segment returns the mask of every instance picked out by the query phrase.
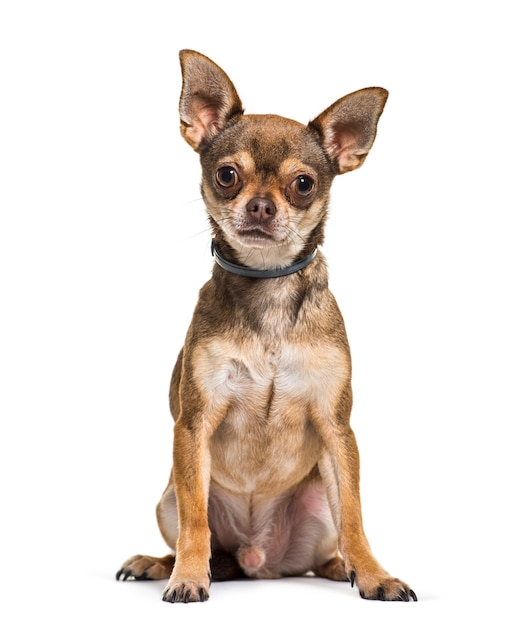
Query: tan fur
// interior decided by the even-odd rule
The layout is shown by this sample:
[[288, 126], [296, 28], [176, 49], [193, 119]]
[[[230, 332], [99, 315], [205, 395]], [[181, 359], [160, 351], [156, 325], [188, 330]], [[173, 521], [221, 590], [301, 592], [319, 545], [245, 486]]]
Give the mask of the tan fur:
[[[240, 577], [275, 578], [309, 572], [335, 580], [350, 580], [365, 598], [406, 601], [417, 596], [404, 582], [390, 576], [374, 558], [363, 530], [359, 490], [359, 454], [349, 420], [352, 404], [350, 353], [342, 316], [329, 289], [325, 257], [320, 253], [302, 270], [276, 278], [246, 278], [214, 265], [213, 276], [201, 290], [190, 328], [173, 372], [170, 390], [170, 407], [175, 421], [172, 476], [156, 510], [160, 531], [174, 554], [160, 559], [139, 555], [125, 562], [116, 578], [169, 578], [162, 599], [173, 602], [203, 601], [209, 597], [209, 581]], [[181, 52], [183, 83], [180, 106], [182, 136], [200, 155], [203, 172], [202, 190], [216, 244], [227, 261], [260, 270], [286, 267], [313, 252], [322, 241], [330, 188], [334, 176], [361, 166], [374, 141], [377, 123], [388, 95], [382, 88], [365, 89], [341, 98], [307, 126], [273, 115], [243, 115], [240, 98], [227, 75], [204, 55], [188, 50]]]

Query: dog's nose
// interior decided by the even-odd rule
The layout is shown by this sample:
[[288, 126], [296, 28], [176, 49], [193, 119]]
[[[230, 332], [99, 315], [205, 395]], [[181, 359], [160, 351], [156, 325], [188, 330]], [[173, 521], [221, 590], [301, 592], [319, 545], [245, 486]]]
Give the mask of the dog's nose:
[[255, 196], [247, 205], [246, 210], [249, 215], [249, 217], [252, 221], [260, 223], [269, 221], [276, 215], [276, 207], [272, 200]]

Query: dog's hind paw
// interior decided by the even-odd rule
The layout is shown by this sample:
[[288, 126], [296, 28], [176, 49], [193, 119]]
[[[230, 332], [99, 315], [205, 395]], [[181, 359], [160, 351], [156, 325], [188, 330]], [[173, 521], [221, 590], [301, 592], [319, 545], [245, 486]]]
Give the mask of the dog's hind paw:
[[116, 579], [125, 581], [128, 580], [157, 580], [169, 578], [173, 568], [175, 559], [173, 555], [168, 555], [164, 557], [155, 557], [140, 555], [136, 555], [125, 562], [116, 574]]
[[348, 581], [349, 579], [346, 573], [345, 566], [343, 559], [339, 556], [331, 559], [325, 563], [315, 568], [313, 571], [316, 576], [327, 578], [336, 581]]

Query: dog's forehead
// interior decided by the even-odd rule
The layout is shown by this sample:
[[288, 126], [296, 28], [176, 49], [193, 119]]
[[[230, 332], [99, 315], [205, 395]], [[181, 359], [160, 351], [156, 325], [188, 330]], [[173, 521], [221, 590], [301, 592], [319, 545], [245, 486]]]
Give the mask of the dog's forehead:
[[249, 152], [257, 169], [270, 170], [276, 170], [284, 160], [293, 159], [306, 163], [317, 169], [329, 167], [328, 160], [314, 132], [301, 123], [275, 115], [244, 115], [229, 126], [213, 140], [209, 155], [216, 160], [228, 155], [233, 155], [240, 152]]

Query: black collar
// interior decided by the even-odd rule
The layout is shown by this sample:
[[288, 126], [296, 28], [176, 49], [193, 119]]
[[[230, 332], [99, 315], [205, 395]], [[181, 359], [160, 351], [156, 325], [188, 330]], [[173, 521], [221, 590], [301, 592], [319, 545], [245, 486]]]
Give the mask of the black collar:
[[304, 268], [312, 262], [317, 253], [317, 248], [308, 256], [286, 267], [273, 269], [263, 270], [251, 268], [233, 263], [225, 259], [220, 253], [214, 239], [211, 243], [212, 254], [216, 263], [224, 269], [234, 274], [245, 277], [254, 278], [273, 278], [285, 276], [296, 272]]

